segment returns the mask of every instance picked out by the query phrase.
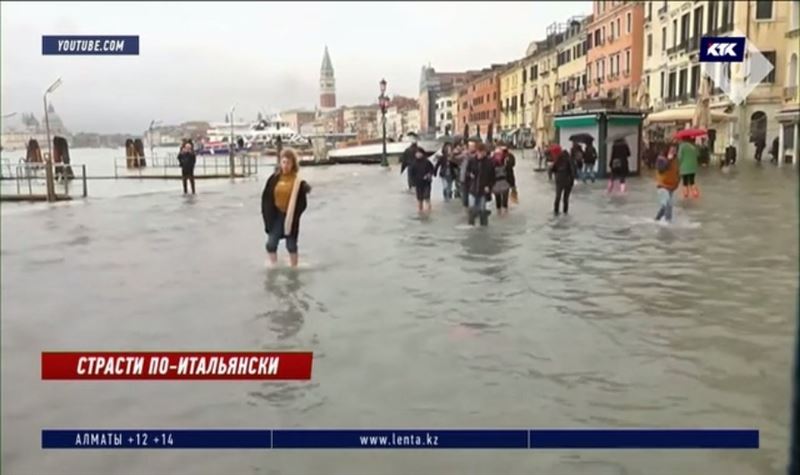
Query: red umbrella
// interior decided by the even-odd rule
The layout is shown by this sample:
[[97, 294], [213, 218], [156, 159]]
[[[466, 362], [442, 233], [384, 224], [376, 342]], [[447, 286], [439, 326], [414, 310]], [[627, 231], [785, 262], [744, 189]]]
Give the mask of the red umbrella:
[[689, 128], [678, 131], [674, 134], [674, 138], [678, 140], [688, 139], [692, 139], [703, 136], [707, 136], [707, 130], [699, 128]]

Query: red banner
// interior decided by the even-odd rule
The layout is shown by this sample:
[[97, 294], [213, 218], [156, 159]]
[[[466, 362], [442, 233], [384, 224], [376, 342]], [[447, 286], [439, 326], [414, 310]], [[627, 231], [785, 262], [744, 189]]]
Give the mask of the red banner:
[[43, 380], [309, 380], [311, 376], [313, 354], [309, 352], [41, 352], [41, 375]]

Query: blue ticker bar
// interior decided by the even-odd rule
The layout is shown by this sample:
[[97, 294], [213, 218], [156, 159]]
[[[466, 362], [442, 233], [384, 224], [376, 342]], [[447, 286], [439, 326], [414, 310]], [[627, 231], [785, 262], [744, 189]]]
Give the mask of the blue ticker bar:
[[153, 429], [141, 430], [89, 429], [42, 430], [42, 449], [346, 449], [394, 450], [399, 449], [629, 449], [759, 449], [759, 431], [754, 429], [479, 429], [460, 430], [450, 429], [389, 429], [385, 430], [359, 429], [342, 430], [334, 429], [195, 430]]
[[759, 448], [759, 432], [755, 430], [731, 429], [558, 429], [543, 430], [531, 430], [530, 439], [530, 448], [535, 449], [755, 449]]

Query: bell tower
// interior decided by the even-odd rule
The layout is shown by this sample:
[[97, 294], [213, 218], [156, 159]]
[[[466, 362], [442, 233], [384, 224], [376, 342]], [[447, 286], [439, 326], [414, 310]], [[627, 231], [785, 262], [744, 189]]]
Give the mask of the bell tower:
[[323, 111], [328, 111], [336, 108], [335, 80], [334, 71], [329, 54], [327, 46], [326, 45], [321, 67], [320, 80], [320, 109]]

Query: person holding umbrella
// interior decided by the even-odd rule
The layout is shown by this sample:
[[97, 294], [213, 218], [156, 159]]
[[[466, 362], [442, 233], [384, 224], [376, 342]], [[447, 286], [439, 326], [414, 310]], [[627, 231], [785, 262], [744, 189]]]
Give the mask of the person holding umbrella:
[[699, 152], [697, 147], [694, 143], [694, 138], [701, 136], [703, 134], [698, 130], [693, 130], [690, 129], [676, 133], [676, 139], [681, 140], [677, 151], [681, 178], [683, 185], [683, 194], [684, 198], [688, 198], [691, 192], [692, 198], [698, 198], [700, 194], [695, 182], [696, 171], [697, 172]]

